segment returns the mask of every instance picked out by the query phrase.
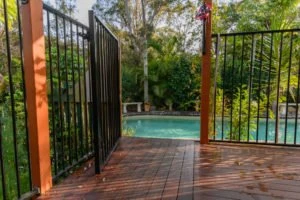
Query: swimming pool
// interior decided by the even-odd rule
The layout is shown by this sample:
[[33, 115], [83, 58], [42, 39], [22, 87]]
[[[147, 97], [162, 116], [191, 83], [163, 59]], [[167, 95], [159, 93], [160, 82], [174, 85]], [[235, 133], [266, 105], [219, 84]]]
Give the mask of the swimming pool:
[[[156, 138], [186, 139], [200, 139], [200, 122], [199, 117], [155, 116], [135, 116], [133, 117], [125, 117], [124, 119], [123, 128], [129, 128], [135, 131], [135, 137]], [[275, 120], [269, 119], [268, 126], [268, 131], [266, 131], [266, 119], [260, 119], [258, 130], [258, 141], [266, 141], [266, 137], [268, 142], [274, 142], [275, 138]], [[295, 133], [295, 119], [289, 119], [287, 125], [287, 143], [294, 143]], [[279, 143], [283, 143], [284, 139], [285, 125], [285, 120], [280, 120], [279, 127]], [[219, 118], [216, 122], [216, 139], [222, 139], [222, 122]], [[229, 119], [225, 119], [223, 125], [224, 135], [229, 132], [230, 126]], [[297, 126], [296, 140], [297, 144], [300, 144], [300, 123], [298, 123]], [[251, 136], [251, 140], [256, 141], [257, 133], [256, 129], [250, 132]]]

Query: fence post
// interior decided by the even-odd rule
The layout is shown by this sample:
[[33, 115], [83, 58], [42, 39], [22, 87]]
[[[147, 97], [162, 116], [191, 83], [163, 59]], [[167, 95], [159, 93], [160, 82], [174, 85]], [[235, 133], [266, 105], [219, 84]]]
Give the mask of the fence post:
[[90, 42], [89, 40], [90, 46], [90, 57], [92, 81], [92, 101], [93, 109], [92, 113], [93, 117], [92, 122], [94, 138], [94, 142], [95, 162], [95, 172], [96, 174], [100, 174], [101, 170], [100, 162], [101, 160], [100, 155], [101, 157], [100, 138], [100, 127], [101, 127], [99, 123], [100, 122], [98, 112], [99, 112], [98, 101], [98, 88], [97, 80], [100, 78], [96, 75], [99, 75], [99, 71], [97, 69], [96, 53], [95, 36], [95, 18], [94, 13], [91, 9], [89, 12], [89, 34]]
[[[209, 140], [209, 123], [210, 101], [210, 84], [211, 62], [211, 43], [212, 21], [212, 16], [210, 13], [210, 17], [205, 21], [206, 25], [205, 38], [205, 53], [202, 58], [202, 78], [201, 99], [201, 132], [200, 143], [203, 144], [208, 144]], [[205, 0], [205, 4], [212, 5], [212, 0]]]
[[47, 85], [46, 76], [46, 68], [45, 45], [43, 27], [43, 5], [42, 0], [31, 0], [29, 1], [24, 1], [22, 7], [22, 23], [24, 54], [24, 67], [26, 91], [27, 96], [26, 98], [27, 102], [28, 116], [29, 142], [32, 180], [33, 187], [38, 187], [43, 195], [52, 185], [50, 154], [50, 141], [48, 113]]

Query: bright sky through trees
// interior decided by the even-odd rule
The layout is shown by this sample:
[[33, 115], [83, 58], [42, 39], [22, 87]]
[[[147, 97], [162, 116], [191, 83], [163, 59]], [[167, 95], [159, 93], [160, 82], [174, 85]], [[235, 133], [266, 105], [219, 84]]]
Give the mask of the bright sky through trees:
[[[76, 3], [76, 11], [75, 15], [76, 19], [77, 19], [81, 22], [87, 25], [88, 25], [88, 10], [91, 10], [93, 5], [96, 3], [96, 0], [77, 0]], [[49, 0], [50, 4], [54, 6], [55, 8], [55, 0]], [[44, 0], [44, 2], [48, 2], [46, 1]]]

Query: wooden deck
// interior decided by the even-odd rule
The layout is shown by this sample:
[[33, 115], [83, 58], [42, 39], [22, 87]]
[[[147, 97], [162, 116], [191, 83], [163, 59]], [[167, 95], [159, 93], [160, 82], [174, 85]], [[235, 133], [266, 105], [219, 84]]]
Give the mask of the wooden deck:
[[94, 175], [92, 163], [88, 163], [79, 171], [75, 173], [56, 186], [48, 193], [39, 199], [134, 199], [191, 199], [214, 200], [241, 199], [245, 200], [260, 199], [266, 200], [271, 199], [300, 199], [300, 149], [264, 147], [254, 146], [221, 145], [215, 144], [202, 146], [198, 142], [182, 140], [174, 140], [127, 138], [122, 138], [118, 148], [113, 154], [108, 164], [101, 175], [97, 176]]

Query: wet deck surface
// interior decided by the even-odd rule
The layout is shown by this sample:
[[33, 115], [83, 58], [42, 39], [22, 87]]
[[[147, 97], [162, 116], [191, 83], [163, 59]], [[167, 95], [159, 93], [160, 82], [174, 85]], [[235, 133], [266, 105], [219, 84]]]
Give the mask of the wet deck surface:
[[258, 199], [300, 199], [300, 149], [277, 148], [250, 146], [219, 145], [217, 144], [201, 146], [199, 142], [180, 140], [146, 139], [129, 138], [122, 138], [118, 148], [113, 154], [108, 164], [101, 175], [95, 177], [93, 165], [88, 164], [80, 171], [75, 173], [56, 186], [48, 193], [39, 199], [139, 199], [200, 199], [204, 200], [239, 199], [247, 200]]

